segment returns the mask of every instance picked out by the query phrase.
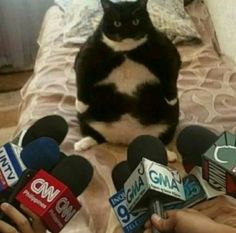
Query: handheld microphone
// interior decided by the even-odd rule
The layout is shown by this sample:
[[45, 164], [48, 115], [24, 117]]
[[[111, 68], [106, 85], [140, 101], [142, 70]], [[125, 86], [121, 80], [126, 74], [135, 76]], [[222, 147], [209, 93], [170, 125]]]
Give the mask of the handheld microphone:
[[18, 137], [17, 137], [13, 140], [13, 144], [15, 144], [19, 146], [24, 147], [31, 142], [36, 139], [42, 137], [48, 137], [53, 139], [60, 145], [64, 139], [68, 132], [68, 125], [64, 118], [58, 115], [50, 115], [42, 118], [36, 121], [32, 126], [27, 129], [22, 131]]
[[203, 161], [203, 178], [212, 186], [220, 191], [226, 192], [226, 194], [236, 197], [236, 136], [228, 132], [224, 132], [206, 152], [202, 155]]
[[117, 191], [122, 189], [126, 180], [127, 180], [131, 173], [129, 166], [127, 161], [122, 161], [119, 163], [113, 168], [112, 173], [112, 177], [113, 183]]
[[235, 143], [236, 137], [228, 132], [224, 132], [222, 135], [218, 136], [206, 129], [200, 126], [189, 126], [182, 131], [177, 139], [177, 147], [183, 158], [184, 167], [191, 168], [195, 165], [202, 166], [202, 175], [205, 180], [220, 193], [225, 193], [232, 196], [236, 196], [236, 179], [235, 175], [236, 169], [236, 158], [235, 160], [236, 148]]
[[217, 140], [218, 136], [209, 130], [203, 127], [197, 125], [193, 125], [185, 128], [181, 131], [177, 137], [176, 144], [178, 150], [182, 158], [183, 165], [187, 173], [188, 173], [192, 170], [194, 166], [202, 166], [202, 157], [203, 153], [209, 149], [212, 144]]
[[[13, 182], [7, 184], [11, 186], [5, 186], [6, 189], [1, 194], [1, 202], [7, 202], [11, 204], [17, 208], [19, 208], [19, 204], [15, 200], [15, 196], [20, 190], [29, 180], [33, 176], [37, 170], [41, 169], [50, 170], [54, 167], [59, 160], [60, 156], [59, 152], [59, 148], [57, 144], [52, 138], [39, 138], [33, 141], [29, 144], [21, 151], [20, 155], [15, 154], [9, 161], [8, 167], [11, 167], [13, 171], [18, 165], [18, 175]], [[0, 212], [0, 219], [13, 225], [12, 221], [4, 214]], [[7, 193], [9, 195], [4, 195]]]
[[134, 171], [141, 161], [143, 157], [147, 158], [152, 161], [165, 165], [167, 165], [168, 161], [167, 154], [166, 150], [162, 142], [155, 137], [150, 135], [143, 135], [136, 137], [129, 145], [127, 151], [127, 159], [129, 167], [132, 173]]
[[90, 163], [85, 159], [79, 156], [75, 156], [71, 155], [63, 160], [52, 170], [51, 175], [41, 169], [17, 195], [16, 198], [19, 202], [28, 208], [42, 220], [51, 232], [58, 233], [70, 220], [81, 207], [81, 206], [76, 197], [81, 194], [88, 185], [91, 180], [93, 173], [93, 169]]
[[[124, 186], [128, 207], [130, 211], [148, 206], [150, 216], [154, 213], [156, 213], [163, 217], [163, 202], [169, 200], [185, 200], [185, 195], [182, 180], [178, 172], [167, 167], [167, 154], [164, 146], [160, 140], [150, 135], [142, 135], [132, 141], [128, 148], [127, 160], [131, 171], [133, 171], [131, 175], [125, 183]], [[152, 232], [158, 232], [154, 228]]]
[[109, 201], [116, 215], [116, 216], [120, 223], [124, 232], [125, 233], [140, 233], [144, 231], [144, 227], [143, 227], [145, 223], [148, 219], [147, 209], [139, 210], [140, 211], [131, 212], [128, 210], [127, 203], [123, 186], [125, 182], [131, 174], [127, 161], [122, 161], [115, 166], [112, 171], [112, 177], [113, 183], [117, 191], [117, 193], [116, 193], [109, 198]]
[[202, 167], [198, 166], [195, 166], [190, 172], [191, 175], [194, 175], [200, 184], [202, 188], [203, 189], [206, 196], [206, 199], [211, 199], [218, 196], [225, 195], [225, 191], [224, 190], [220, 190], [215, 188], [211, 185], [202, 177], [203, 171]]
[[34, 170], [38, 170], [42, 168], [46, 170], [49, 170], [53, 168], [59, 160], [60, 156], [59, 148], [57, 144], [54, 139], [43, 137], [35, 140], [26, 146], [23, 150], [19, 147], [13, 144], [8, 143], [4, 145], [4, 146], [0, 148], [0, 192], [1, 192], [12, 186], [16, 184], [23, 172], [26, 168]]
[[[112, 173], [112, 179], [115, 187], [118, 192], [110, 197], [109, 201], [125, 233], [132, 233], [143, 232], [143, 227], [149, 216], [147, 208], [140, 210], [130, 212], [128, 208], [124, 190], [123, 186], [125, 182], [131, 174], [127, 161], [122, 161], [113, 168]], [[201, 171], [200, 174], [196, 168], [187, 176], [183, 178], [183, 183], [186, 200], [184, 202], [183, 200], [167, 201], [163, 203], [163, 207], [164, 211], [172, 210], [177, 209], [189, 208], [202, 201], [222, 194], [212, 188], [201, 177]]]

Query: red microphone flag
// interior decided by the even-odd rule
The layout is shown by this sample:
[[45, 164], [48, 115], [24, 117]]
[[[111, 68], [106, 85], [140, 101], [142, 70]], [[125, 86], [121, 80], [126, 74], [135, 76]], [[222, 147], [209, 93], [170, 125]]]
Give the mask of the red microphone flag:
[[40, 170], [27, 184], [18, 194], [16, 198], [19, 202], [29, 209], [38, 216], [43, 221], [50, 231], [54, 233], [58, 233], [67, 223], [81, 207], [81, 205], [73, 194], [66, 185], [61, 182], [54, 177], [43, 170]]

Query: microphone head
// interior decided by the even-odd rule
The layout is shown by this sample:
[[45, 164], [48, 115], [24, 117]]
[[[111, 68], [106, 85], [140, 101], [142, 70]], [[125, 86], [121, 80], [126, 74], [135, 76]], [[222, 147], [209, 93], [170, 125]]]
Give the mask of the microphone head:
[[51, 172], [52, 175], [67, 186], [72, 192], [75, 196], [79, 196], [85, 189], [88, 185], [92, 178], [93, 174], [93, 168], [89, 161], [86, 159], [80, 156], [76, 155], [70, 155], [62, 160], [61, 162], [57, 164], [53, 170]]
[[167, 154], [165, 147], [161, 141], [157, 138], [153, 136], [149, 135], [142, 135], [137, 137], [129, 144], [127, 152], [127, 159], [129, 166], [131, 172], [136, 168], [141, 161], [143, 157], [144, 157], [152, 161], [165, 165], [167, 165], [168, 161]]
[[34, 170], [44, 169], [44, 170], [48, 171], [52, 169], [58, 162], [60, 158], [60, 151], [57, 142], [53, 139], [45, 137], [41, 137], [33, 141], [24, 147], [20, 155], [21, 159], [27, 168]]
[[40, 137], [48, 137], [52, 138], [60, 145], [61, 143], [64, 139], [67, 134], [68, 130], [68, 125], [64, 118], [58, 115], [50, 115], [42, 118], [38, 120], [28, 129], [23, 137], [22, 142], [22, 147], [24, 147], [31, 142], [36, 139]]
[[193, 125], [185, 128], [181, 131], [177, 137], [176, 145], [179, 152], [182, 157], [183, 163], [184, 165], [201, 166], [202, 164], [202, 157], [201, 157], [210, 147], [216, 141], [218, 137], [216, 134], [209, 130], [203, 127], [197, 125]]
[[113, 183], [117, 191], [121, 190], [122, 189], [125, 182], [128, 178], [131, 173], [129, 167], [128, 162], [126, 161], [122, 161], [115, 166], [112, 171], [112, 177]]

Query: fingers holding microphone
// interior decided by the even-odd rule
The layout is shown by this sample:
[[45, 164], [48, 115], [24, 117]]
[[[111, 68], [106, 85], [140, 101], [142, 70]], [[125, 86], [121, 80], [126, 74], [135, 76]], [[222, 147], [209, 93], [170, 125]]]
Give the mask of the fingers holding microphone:
[[165, 233], [190, 233], [188, 232], [194, 233], [215, 232], [215, 230], [219, 228], [218, 224], [206, 216], [197, 211], [193, 209], [185, 209], [181, 210], [174, 210], [166, 212], [166, 217], [165, 219], [155, 214], [153, 214], [151, 218], [151, 222], [146, 223], [145, 228], [146, 226], [146, 229], [144, 233], [150, 233], [151, 231], [151, 225], [152, 225], [159, 231]]
[[36, 215], [35, 215], [30, 211], [24, 207], [23, 206], [21, 207], [24, 213], [26, 213], [32, 220], [33, 221], [29, 221], [26, 216], [24, 216], [21, 212], [11, 205], [7, 203], [3, 203], [0, 207], [3, 212], [14, 222], [17, 228], [17, 229], [11, 225], [1, 220], [0, 221], [0, 232], [3, 233], [12, 233], [16, 232], [16, 233], [20, 231], [22, 233], [44, 233], [46, 232], [46, 228]]

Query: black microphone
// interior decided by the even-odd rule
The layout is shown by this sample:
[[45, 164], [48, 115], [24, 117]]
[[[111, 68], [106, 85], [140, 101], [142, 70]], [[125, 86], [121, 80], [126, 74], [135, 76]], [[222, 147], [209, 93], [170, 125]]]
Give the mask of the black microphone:
[[165, 165], [169, 164], [168, 163], [167, 153], [165, 147], [161, 141], [157, 138], [153, 136], [149, 135], [143, 135], [136, 137], [129, 145], [127, 151], [127, 159], [129, 167], [131, 172], [133, 172], [141, 161], [143, 157], [147, 158], [152, 161]]
[[31, 126], [27, 129], [22, 131], [13, 141], [14, 144], [24, 147], [31, 142], [36, 139], [42, 137], [48, 137], [53, 139], [60, 145], [66, 136], [68, 132], [68, 125], [64, 118], [58, 115], [50, 115], [42, 118], [38, 120]]
[[68, 186], [68, 187], [76, 197], [80, 195], [87, 187], [91, 180], [93, 175], [93, 168], [89, 161], [83, 157], [78, 155], [70, 155], [63, 159], [60, 163], [59, 162], [56, 166], [51, 172], [50, 174], [52, 175], [60, 181]]
[[178, 150], [182, 158], [183, 165], [186, 171], [186, 172], [190, 172], [193, 167], [196, 166], [202, 166], [202, 156], [214, 143], [217, 139], [218, 137], [216, 134], [209, 130], [203, 127], [197, 125], [193, 125], [185, 128], [181, 131], [177, 137], [176, 144]]
[[[181, 131], [177, 137], [177, 141], [176, 142], [177, 148], [180, 153], [182, 157], [184, 167], [187, 172], [196, 177], [201, 186], [205, 193], [206, 199], [209, 199], [221, 195], [225, 193], [220, 190], [218, 190], [209, 185], [202, 177], [202, 172], [203, 156], [206, 151], [216, 142], [219, 137], [211, 131], [201, 126], [196, 125], [192, 125], [185, 128]], [[189, 202], [191, 204], [191, 198]]]
[[[128, 180], [126, 181], [124, 186], [128, 205], [131, 211], [135, 208], [141, 208], [145, 206], [148, 206], [150, 216], [154, 213], [156, 213], [163, 217], [163, 202], [167, 202], [167, 200], [185, 199], [184, 189], [181, 178], [177, 171], [175, 171], [167, 167], [168, 160], [167, 157], [167, 153], [163, 144], [158, 138], [148, 135], [141, 135], [133, 140], [128, 147], [127, 158], [130, 169], [132, 173]], [[155, 228], [152, 232], [158, 232]]]
[[117, 191], [121, 190], [123, 187], [125, 182], [131, 174], [129, 166], [127, 161], [121, 161], [120, 163], [116, 164], [112, 171], [112, 177], [113, 183]]
[[25, 187], [20, 190], [16, 197], [18, 201], [29, 209], [38, 216], [44, 222], [48, 229], [54, 233], [59, 232], [70, 220], [81, 207], [81, 206], [76, 197], [82, 193], [91, 181], [93, 174], [93, 168], [89, 162], [81, 156], [72, 155], [65, 158], [59, 163], [55, 167], [51, 172], [51, 174], [46, 173], [45, 171], [41, 170], [29, 181]]

